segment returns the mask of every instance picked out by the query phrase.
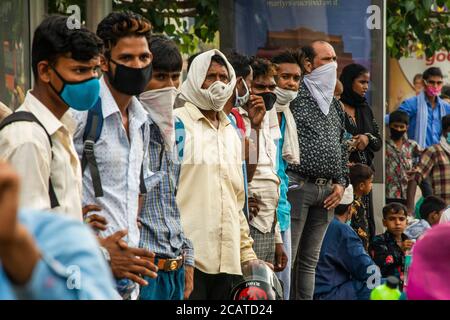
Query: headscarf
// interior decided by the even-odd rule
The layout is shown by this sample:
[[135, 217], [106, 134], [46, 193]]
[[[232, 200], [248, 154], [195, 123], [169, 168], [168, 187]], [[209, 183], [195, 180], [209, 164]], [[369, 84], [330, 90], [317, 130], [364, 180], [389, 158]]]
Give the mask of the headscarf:
[[412, 263], [408, 275], [408, 280], [406, 290], [408, 300], [450, 300], [450, 224], [439, 224], [426, 232], [422, 239], [418, 240], [413, 248]]
[[353, 132], [354, 135], [359, 134], [372, 133], [374, 129], [372, 121], [373, 121], [373, 114], [371, 109], [368, 103], [366, 98], [361, 96], [353, 91], [352, 87], [355, 79], [362, 74], [369, 72], [365, 67], [359, 64], [350, 64], [345, 67], [342, 71], [340, 78], [340, 80], [343, 84], [344, 90], [341, 96], [341, 101], [346, 104], [355, 108], [355, 115], [357, 128], [357, 132]]
[[[236, 76], [233, 68], [223, 53], [216, 49], [213, 49], [200, 54], [194, 59], [189, 70], [186, 81], [182, 84], [181, 89], [180, 99], [191, 103], [203, 110], [213, 110], [218, 112], [221, 111], [226, 103], [233, 94], [236, 83]], [[214, 82], [208, 89], [201, 89], [211, 63], [211, 59], [214, 55], [218, 55], [222, 57], [226, 64], [230, 80], [228, 84], [218, 81]]]

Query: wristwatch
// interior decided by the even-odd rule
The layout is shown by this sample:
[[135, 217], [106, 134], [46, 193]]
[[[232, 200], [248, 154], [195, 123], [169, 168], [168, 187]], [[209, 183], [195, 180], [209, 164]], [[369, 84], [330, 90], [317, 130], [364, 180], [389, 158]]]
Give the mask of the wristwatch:
[[111, 261], [111, 257], [108, 251], [105, 247], [101, 246], [100, 245], [100, 249], [101, 251], [103, 256], [108, 263], [112, 262]]

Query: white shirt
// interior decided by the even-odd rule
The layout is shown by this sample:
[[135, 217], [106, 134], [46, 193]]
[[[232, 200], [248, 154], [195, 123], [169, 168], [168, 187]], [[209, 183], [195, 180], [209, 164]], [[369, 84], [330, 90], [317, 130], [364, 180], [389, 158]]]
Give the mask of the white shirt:
[[443, 213], [440, 220], [440, 224], [449, 223], [450, 221], [450, 207], [446, 209]]
[[[32, 113], [41, 123], [51, 137], [53, 148], [51, 148], [47, 135], [40, 125], [36, 123], [22, 121], [10, 124], [0, 131], [0, 157], [9, 161], [16, 170], [21, 178], [20, 207], [41, 210], [51, 210], [74, 218], [82, 221], [81, 194], [81, 167], [72, 140], [74, 128], [74, 123], [69, 112], [66, 112], [62, 118], [58, 120], [49, 109], [38, 100], [32, 93], [28, 92], [23, 103], [16, 111], [27, 111]], [[49, 194], [49, 179], [50, 175], [57, 199], [61, 206], [51, 209]]]

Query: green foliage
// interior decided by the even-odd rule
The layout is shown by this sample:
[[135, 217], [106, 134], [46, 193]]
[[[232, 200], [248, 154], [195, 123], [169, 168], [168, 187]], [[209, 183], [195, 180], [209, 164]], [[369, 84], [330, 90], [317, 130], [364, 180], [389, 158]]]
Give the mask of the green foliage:
[[149, 1], [141, 0], [114, 0], [113, 5], [113, 10], [130, 10], [143, 15], [151, 22], [155, 33], [164, 33], [173, 39], [179, 46], [181, 52], [189, 54], [193, 53], [197, 48], [200, 42], [208, 43], [212, 43], [219, 28], [218, 5], [218, 0], [153, 0]]
[[413, 51], [418, 55], [424, 54], [430, 58], [436, 51], [443, 49], [450, 51], [450, 11], [445, 9], [450, 9], [450, 0], [387, 0], [387, 49], [390, 56], [397, 59], [409, 56]]

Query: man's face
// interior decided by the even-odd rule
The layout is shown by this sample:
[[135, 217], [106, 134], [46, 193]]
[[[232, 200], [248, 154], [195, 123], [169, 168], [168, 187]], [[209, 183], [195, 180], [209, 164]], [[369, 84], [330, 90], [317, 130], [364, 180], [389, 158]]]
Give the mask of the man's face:
[[152, 77], [146, 89], [147, 90], [156, 90], [171, 87], [179, 88], [180, 80], [181, 71], [172, 72], [168, 72], [156, 70], [153, 70]]
[[389, 124], [389, 127], [395, 130], [400, 131], [407, 131], [407, 130], [409, 126], [404, 123], [398, 122], [393, 122]]
[[[110, 50], [111, 59], [117, 63], [132, 68], [142, 68], [147, 67], [151, 63], [153, 58], [152, 54], [149, 49], [147, 41], [145, 37], [139, 37], [131, 36], [119, 39], [115, 46]], [[103, 58], [102, 65], [102, 70], [105, 72], [111, 70], [113, 75], [115, 75], [116, 64], [112, 63], [107, 63], [109, 62]]]
[[390, 233], [396, 236], [400, 236], [404, 231], [406, 227], [407, 222], [406, 213], [402, 211], [401, 211], [397, 213], [389, 212], [386, 218], [387, 219], [383, 219], [383, 224], [387, 229]]
[[252, 83], [252, 90], [251, 90], [253, 94], [259, 94], [268, 92], [272, 92], [276, 89], [276, 84], [275, 80], [273, 76], [259, 76], [254, 79]]
[[429, 78], [425, 80], [424, 78], [423, 83], [423, 84], [426, 89], [428, 87], [433, 88], [439, 90], [441, 90], [443, 85], [443, 78], [439, 76], [430, 76]]
[[437, 212], [436, 211], [429, 214], [428, 219], [428, 221], [431, 226], [439, 224], [442, 214], [444, 213], [445, 209], [442, 210]]
[[[99, 76], [98, 71], [100, 64], [100, 57], [95, 57], [88, 61], [78, 61], [71, 58], [68, 55], [59, 57], [54, 64], [52, 64], [53, 67], [66, 82], [81, 82]], [[38, 70], [41, 81], [52, 84], [59, 93], [62, 90], [64, 83], [58, 76], [54, 70], [50, 67], [50, 63], [47, 61], [41, 61], [38, 65]], [[52, 94], [57, 95], [53, 91]]]
[[292, 63], [282, 63], [278, 65], [277, 72], [276, 83], [279, 88], [294, 91], [298, 91], [300, 83], [301, 75], [301, 70], [299, 65]]
[[240, 97], [244, 96], [246, 93], [246, 89], [244, 85], [244, 81], [249, 91], [251, 91], [251, 87], [253, 80], [253, 71], [251, 67], [250, 69], [250, 73], [244, 78], [238, 78], [238, 80], [236, 86], [237, 89]]
[[423, 82], [421, 78], [414, 80], [414, 89], [416, 93], [419, 93], [423, 88]]
[[325, 65], [329, 63], [336, 62], [337, 60], [336, 54], [334, 48], [328, 43], [319, 42], [315, 42], [312, 46], [316, 54], [312, 62], [308, 61], [305, 62], [305, 67], [306, 71], [310, 73], [315, 69], [321, 66]]
[[230, 82], [227, 68], [214, 61], [212, 61], [205, 77], [205, 79], [202, 85], [202, 89], [208, 89], [211, 85], [217, 81], [220, 81], [226, 84]]

